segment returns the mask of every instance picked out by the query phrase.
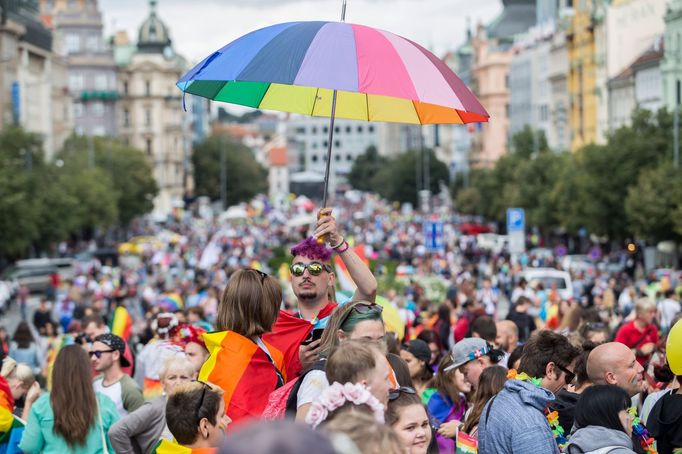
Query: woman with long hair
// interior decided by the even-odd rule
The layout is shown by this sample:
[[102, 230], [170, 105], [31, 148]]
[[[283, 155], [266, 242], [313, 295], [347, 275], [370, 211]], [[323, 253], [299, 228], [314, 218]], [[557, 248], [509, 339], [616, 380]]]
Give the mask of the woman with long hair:
[[[441, 452], [454, 452], [455, 442], [452, 434], [456, 435], [456, 430], [463, 418], [467, 408], [467, 404], [465, 395], [471, 391], [471, 385], [466, 382], [462, 373], [457, 368], [446, 371], [446, 368], [454, 364], [450, 354], [445, 354], [439, 364], [439, 371], [435, 376], [432, 382], [433, 388], [425, 391], [422, 397], [427, 406], [429, 412], [439, 427], [439, 432], [437, 436], [438, 445]], [[449, 428], [455, 428], [451, 432]]]
[[[296, 419], [300, 421], [304, 420], [311, 404], [329, 385], [324, 368], [326, 358], [343, 342], [347, 340], [364, 340], [377, 343], [385, 350], [384, 338], [385, 334], [385, 328], [382, 316], [382, 307], [378, 305], [364, 301], [354, 301], [336, 309], [330, 318], [320, 341], [319, 354], [321, 358], [299, 379], [300, 385], [293, 386], [290, 400], [296, 403]], [[292, 406], [288, 403], [286, 408], [290, 411]]]
[[25, 454], [38, 453], [78, 453], [91, 454], [114, 452], [107, 435], [108, 430], [118, 419], [118, 413], [115, 404], [107, 397], [94, 391], [92, 383], [91, 364], [87, 354], [84, 349], [77, 345], [70, 345], [62, 348], [57, 356], [53, 369], [52, 390], [49, 394], [43, 394], [33, 405], [19, 447]]
[[578, 430], [572, 435], [564, 452], [572, 454], [579, 454], [597, 452], [607, 452], [615, 454], [634, 454], [632, 438], [632, 416], [627, 412], [631, 402], [630, 397], [626, 391], [615, 385], [594, 385], [587, 388], [582, 394], [577, 405], [575, 415], [575, 423]]
[[501, 391], [507, 379], [507, 369], [498, 365], [493, 365], [483, 370], [479, 379], [479, 385], [474, 395], [472, 405], [461, 431], [462, 431], [475, 438], [477, 437], [478, 425], [481, 415], [488, 401], [495, 395]]
[[42, 353], [30, 328], [27, 322], [23, 321], [18, 324], [10, 344], [10, 350], [9, 355], [19, 363], [24, 363], [31, 367], [35, 375], [39, 375], [43, 367], [43, 360]]

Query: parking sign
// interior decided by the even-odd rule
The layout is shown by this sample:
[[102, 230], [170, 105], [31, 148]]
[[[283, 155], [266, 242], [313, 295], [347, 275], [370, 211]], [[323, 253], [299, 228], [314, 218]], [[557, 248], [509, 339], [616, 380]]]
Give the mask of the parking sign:
[[444, 250], [444, 226], [442, 221], [425, 221], [423, 224], [423, 230], [425, 241], [425, 247], [430, 252], [436, 252]]
[[516, 232], [523, 232], [525, 229], [525, 213], [524, 209], [520, 208], [507, 208], [507, 233]]

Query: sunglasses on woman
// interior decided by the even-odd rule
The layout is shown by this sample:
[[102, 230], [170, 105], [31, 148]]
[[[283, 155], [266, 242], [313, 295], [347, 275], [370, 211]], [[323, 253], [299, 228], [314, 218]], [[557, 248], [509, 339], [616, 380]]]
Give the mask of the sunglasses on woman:
[[327, 265], [319, 262], [314, 261], [307, 264], [300, 262], [293, 263], [290, 267], [290, 271], [294, 276], [299, 277], [303, 275], [306, 269], [312, 276], [316, 276], [320, 275], [324, 271], [331, 272], [331, 268]]
[[406, 386], [390, 390], [389, 393], [389, 400], [392, 401], [396, 399], [401, 396], [400, 395], [401, 393], [410, 394], [416, 394], [416, 390], [414, 388], [410, 387], [404, 387]]

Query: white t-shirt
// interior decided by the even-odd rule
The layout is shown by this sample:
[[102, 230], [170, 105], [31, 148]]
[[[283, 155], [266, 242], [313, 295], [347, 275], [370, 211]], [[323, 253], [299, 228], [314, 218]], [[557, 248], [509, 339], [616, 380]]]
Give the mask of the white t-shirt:
[[325, 371], [321, 370], [312, 370], [305, 375], [297, 394], [297, 408], [299, 408], [303, 405], [312, 403], [316, 399], [318, 398], [325, 389], [329, 388], [330, 385], [327, 379]]
[[666, 298], [658, 303], [658, 308], [660, 312], [661, 316], [661, 325], [664, 330], [670, 329], [670, 325], [675, 316], [679, 313], [681, 309], [681, 304], [677, 301], [672, 299]]

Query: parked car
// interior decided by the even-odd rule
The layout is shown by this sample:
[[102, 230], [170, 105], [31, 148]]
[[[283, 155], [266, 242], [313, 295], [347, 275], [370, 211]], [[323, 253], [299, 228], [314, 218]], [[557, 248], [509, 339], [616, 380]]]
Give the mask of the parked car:
[[62, 258], [44, 258], [20, 260], [15, 263], [16, 268], [20, 269], [43, 268], [53, 266], [57, 267], [57, 273], [62, 280], [72, 280], [75, 276], [75, 268], [76, 260], [69, 257]]
[[16, 295], [17, 287], [16, 281], [0, 281], [0, 314], [4, 314], [8, 309], [11, 302]]
[[14, 266], [5, 271], [2, 279], [14, 281], [20, 286], [25, 285], [32, 292], [43, 292], [47, 289], [51, 282], [51, 275], [54, 273], [59, 273], [59, 269], [55, 264], [35, 262], [21, 265], [18, 261]]
[[573, 287], [571, 277], [568, 272], [549, 268], [527, 268], [519, 274], [519, 279], [524, 278], [532, 288], [539, 282], [542, 283], [545, 289], [551, 289], [555, 284], [562, 298], [563, 299], [568, 299], [573, 297]]

